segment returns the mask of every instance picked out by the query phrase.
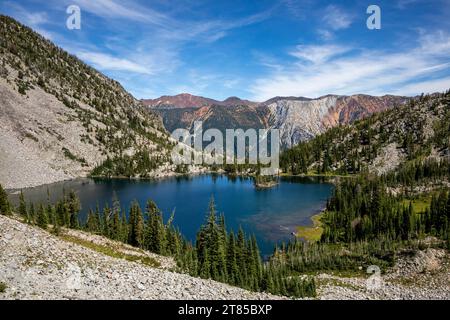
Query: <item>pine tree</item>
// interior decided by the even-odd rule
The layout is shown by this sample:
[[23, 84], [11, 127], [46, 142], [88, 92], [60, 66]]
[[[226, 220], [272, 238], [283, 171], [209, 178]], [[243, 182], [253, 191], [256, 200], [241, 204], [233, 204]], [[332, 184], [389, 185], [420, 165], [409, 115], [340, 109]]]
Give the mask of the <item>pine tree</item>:
[[69, 216], [70, 214], [70, 225], [69, 223], [70, 228], [77, 229], [79, 228], [79, 222], [78, 218], [79, 212], [81, 208], [80, 201], [76, 194], [72, 189], [69, 193], [67, 201], [66, 200]]
[[141, 209], [137, 201], [135, 199], [132, 204], [130, 209], [129, 220], [129, 232], [128, 243], [134, 246], [142, 247], [144, 242], [144, 221]]
[[85, 226], [86, 230], [92, 233], [97, 233], [98, 231], [98, 223], [96, 219], [96, 216], [92, 210], [93, 209], [89, 209], [87, 217]]
[[247, 279], [246, 260], [245, 258], [246, 250], [245, 235], [243, 230], [241, 226], [238, 231], [237, 239], [236, 244], [236, 256], [238, 267], [240, 271], [240, 283], [238, 284], [242, 285], [247, 283]]
[[29, 208], [29, 212], [27, 222], [30, 224], [35, 224], [36, 222], [36, 217], [34, 205], [31, 201]]
[[161, 211], [160, 211], [156, 205], [152, 200], [148, 200], [146, 207], [146, 220], [147, 220], [145, 228], [145, 247], [152, 252], [160, 254], [164, 252], [165, 234], [165, 229]]
[[120, 227], [120, 240], [123, 242], [127, 242], [128, 236], [128, 225], [126, 215], [123, 209], [122, 211]]
[[210, 278], [211, 275], [210, 270], [211, 269], [209, 257], [208, 252], [206, 247], [203, 247], [202, 250], [201, 254], [202, 258], [200, 265], [199, 276], [206, 279]]
[[110, 209], [108, 204], [106, 203], [104, 208], [103, 209], [102, 217], [103, 223], [102, 222], [103, 228], [103, 235], [107, 237], [110, 237], [110, 223], [111, 209]]
[[37, 222], [36, 222], [38, 226], [44, 229], [47, 229], [48, 225], [48, 216], [46, 211], [43, 205], [41, 203], [38, 208], [37, 215]]
[[253, 234], [250, 241], [250, 245], [252, 254], [252, 261], [253, 265], [252, 267], [253, 273], [253, 277], [255, 280], [257, 287], [255, 287], [255, 291], [259, 289], [259, 284], [261, 280], [262, 274], [262, 264], [260, 252], [257, 243], [256, 237]]
[[235, 237], [233, 232], [230, 232], [228, 239], [227, 248], [227, 257], [226, 259], [227, 263], [228, 281], [229, 283], [234, 285], [238, 284], [239, 278], [239, 270], [237, 265], [236, 256], [236, 248]]
[[110, 237], [115, 240], [120, 240], [121, 236], [121, 228], [120, 213], [121, 211], [120, 202], [115, 191], [113, 193], [112, 205], [113, 203], [112, 210], [112, 218], [110, 222], [111, 223], [110, 228]]
[[[224, 277], [226, 274], [224, 256], [225, 258], [225, 249], [221, 243], [221, 235], [217, 223], [217, 219], [215, 205], [212, 197], [209, 204], [208, 216], [205, 225], [201, 227], [200, 231], [197, 235], [197, 240], [196, 245], [199, 256], [199, 261], [201, 270], [205, 269], [204, 268], [203, 264], [207, 263], [210, 268], [209, 275], [214, 279], [218, 280]], [[206, 256], [208, 257], [208, 261], [206, 261]]]
[[23, 192], [21, 191], [19, 198], [19, 202], [18, 213], [25, 219], [27, 219], [28, 215], [28, 212]]
[[51, 208], [50, 215], [51, 219], [50, 219], [52, 223], [53, 227], [52, 231], [55, 235], [59, 235], [61, 233], [61, 229], [60, 224], [58, 220], [59, 220], [56, 212], [56, 209], [53, 205]]
[[95, 220], [96, 218], [98, 228], [97, 231], [98, 234], [102, 234], [103, 232], [103, 226], [101, 216], [100, 210], [98, 202], [97, 202], [95, 210]]
[[0, 185], [0, 214], [6, 215], [10, 215], [11, 213], [11, 207], [9, 202], [7, 193], [6, 192], [3, 188], [1, 184]]
[[68, 225], [68, 221], [66, 221], [66, 217], [68, 216], [66, 212], [67, 212], [67, 208], [65, 204], [65, 201], [58, 201], [56, 204], [56, 215], [60, 226], [66, 226]]

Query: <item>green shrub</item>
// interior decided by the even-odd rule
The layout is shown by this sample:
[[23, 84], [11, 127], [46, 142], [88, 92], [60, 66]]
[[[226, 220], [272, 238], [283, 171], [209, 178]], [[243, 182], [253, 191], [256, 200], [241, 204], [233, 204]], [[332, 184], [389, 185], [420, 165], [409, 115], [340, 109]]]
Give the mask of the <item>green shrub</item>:
[[6, 291], [7, 285], [5, 283], [1, 282], [0, 283], [0, 293], [4, 293]]

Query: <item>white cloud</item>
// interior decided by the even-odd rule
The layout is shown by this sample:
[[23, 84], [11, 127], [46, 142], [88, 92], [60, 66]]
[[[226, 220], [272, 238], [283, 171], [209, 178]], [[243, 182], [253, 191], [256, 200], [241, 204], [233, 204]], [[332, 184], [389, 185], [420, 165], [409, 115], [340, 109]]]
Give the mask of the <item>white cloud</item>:
[[418, 2], [420, 2], [420, 0], [398, 0], [397, 3], [397, 8], [401, 9], [405, 9], [409, 7], [409, 6], [414, 4]]
[[425, 94], [438, 92], [442, 92], [446, 91], [450, 89], [450, 77], [445, 77], [445, 78], [429, 80], [413, 83], [406, 85], [399, 89], [388, 92], [387, 93], [398, 95], [411, 96], [417, 95], [423, 93]]
[[167, 41], [176, 41], [185, 42], [191, 40], [209, 42], [214, 42], [226, 36], [228, 31], [260, 22], [268, 18], [272, 13], [273, 9], [269, 9], [243, 18], [232, 20], [223, 20], [219, 19], [213, 20], [195, 20], [191, 21], [187, 19], [182, 20], [172, 18], [169, 14], [164, 14], [147, 6], [143, 7], [134, 1], [127, 1], [125, 5], [117, 0], [65, 0], [68, 5], [74, 3], [79, 5], [82, 11], [85, 10], [102, 18], [111, 19], [125, 19], [134, 22], [140, 22], [150, 26], [149, 33], [152, 33], [154, 38], [164, 39]]
[[432, 54], [438, 54], [448, 52], [450, 52], [450, 35], [442, 30], [439, 30], [431, 34], [428, 34], [421, 30], [421, 34], [419, 38], [419, 42], [421, 47], [421, 51], [425, 53]]
[[319, 35], [321, 39], [325, 40], [329, 40], [333, 39], [334, 35], [331, 31], [324, 29], [320, 29], [316, 31], [318, 35]]
[[294, 51], [290, 52], [290, 56], [291, 55], [300, 59], [308, 61], [314, 63], [323, 63], [327, 61], [333, 57], [337, 56], [349, 51], [349, 48], [343, 46], [333, 45], [298, 45]]
[[270, 69], [280, 72], [284, 69], [283, 66], [277, 59], [270, 55], [259, 51], [256, 51], [252, 52], [252, 55], [256, 60], [258, 64]]
[[287, 10], [291, 15], [297, 19], [302, 19], [300, 20], [307, 19], [310, 15], [310, 13], [315, 3], [315, 0], [301, 0], [303, 1], [295, 0], [281, 0], [280, 2]]
[[225, 88], [232, 89], [238, 85], [240, 81], [239, 79], [228, 79], [223, 81], [223, 85]]
[[351, 25], [352, 21], [353, 20], [351, 15], [347, 13], [340, 8], [334, 5], [330, 5], [328, 6], [327, 6], [324, 12], [323, 21], [329, 27], [334, 30], [346, 29], [347, 28]]
[[76, 4], [80, 7], [82, 11], [86, 10], [88, 12], [104, 18], [120, 18], [133, 20], [139, 22], [144, 22], [161, 26], [172, 24], [173, 21], [167, 16], [147, 7], [142, 7], [131, 1], [127, 1], [126, 5], [122, 5], [119, 1], [111, 0], [71, 0], [67, 2]]
[[[439, 78], [439, 75], [450, 69], [450, 46], [442, 45], [450, 41], [450, 35], [440, 32], [420, 36], [417, 47], [402, 52], [368, 51], [354, 48], [351, 52], [349, 47], [337, 45], [309, 46], [299, 46], [296, 51], [289, 53], [299, 59], [282, 70], [273, 72], [268, 76], [257, 79], [250, 88], [254, 100], [261, 101], [277, 95], [290, 96], [301, 96], [316, 97], [331, 93], [340, 94], [353, 94], [357, 93], [382, 94], [389, 92], [404, 92], [410, 94], [417, 94], [423, 91], [440, 91], [448, 82], [447, 78]], [[426, 87], [420, 90], [420, 83]], [[431, 89], [436, 85], [436, 90]]]
[[96, 52], [80, 51], [76, 53], [79, 58], [91, 64], [95, 67], [101, 70], [116, 71], [124, 71], [150, 75], [152, 72], [148, 67], [126, 59], [117, 58], [107, 54]]

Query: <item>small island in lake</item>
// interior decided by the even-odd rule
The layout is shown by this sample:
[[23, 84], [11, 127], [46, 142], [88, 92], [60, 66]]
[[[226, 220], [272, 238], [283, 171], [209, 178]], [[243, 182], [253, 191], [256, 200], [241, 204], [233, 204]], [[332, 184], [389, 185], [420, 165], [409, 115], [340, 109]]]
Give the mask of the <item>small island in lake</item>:
[[278, 180], [278, 176], [273, 176], [269, 175], [265, 176], [261, 175], [256, 175], [255, 178], [254, 183], [256, 188], [260, 189], [264, 189], [271, 188], [277, 186], [279, 182]]

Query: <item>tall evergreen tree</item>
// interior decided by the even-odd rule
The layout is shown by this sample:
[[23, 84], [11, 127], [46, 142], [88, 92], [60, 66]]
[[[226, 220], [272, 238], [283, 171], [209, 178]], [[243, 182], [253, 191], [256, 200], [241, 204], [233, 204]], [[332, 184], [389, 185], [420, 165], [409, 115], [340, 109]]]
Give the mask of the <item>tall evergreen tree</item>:
[[35, 224], [36, 222], [36, 217], [34, 205], [33, 203], [30, 203], [29, 209], [28, 213], [29, 211], [27, 222], [30, 224]]
[[79, 228], [79, 222], [78, 218], [79, 212], [81, 208], [80, 200], [79, 199], [75, 192], [76, 191], [71, 190], [69, 193], [66, 203], [67, 203], [68, 210], [70, 217], [70, 228], [77, 229]]
[[19, 198], [19, 202], [18, 213], [26, 220], [27, 220], [28, 214], [27, 206], [25, 200], [23, 192], [21, 191]]
[[86, 230], [93, 233], [97, 233], [99, 230], [98, 222], [97, 219], [96, 215], [93, 211], [92, 209], [89, 209], [85, 225]]
[[52, 231], [55, 235], [59, 235], [61, 233], [61, 229], [58, 217], [56, 211], [56, 209], [53, 205], [50, 210], [49, 217], [50, 215], [50, 220], [53, 226]]
[[134, 246], [143, 247], [144, 239], [144, 221], [141, 209], [138, 202], [134, 200], [131, 205], [129, 217], [129, 236], [128, 243]]
[[9, 202], [7, 193], [6, 192], [3, 188], [1, 184], [0, 185], [0, 214], [6, 215], [10, 215], [11, 213], [11, 207]]
[[146, 220], [147, 220], [145, 228], [145, 247], [149, 250], [155, 253], [161, 254], [164, 250], [165, 238], [165, 229], [162, 214], [158, 207], [152, 200], [148, 200], [146, 206]]
[[48, 225], [48, 221], [49, 221], [47, 213], [43, 205], [41, 203], [38, 208], [37, 215], [37, 222], [36, 222], [38, 226], [44, 229], [47, 229]]
[[227, 259], [226, 257], [227, 265], [227, 270], [228, 274], [227, 278], [229, 283], [235, 285], [239, 283], [240, 282], [239, 271], [236, 259], [236, 248], [235, 237], [233, 232], [230, 232], [228, 239], [227, 248]]
[[128, 225], [126, 215], [124, 210], [121, 210], [122, 213], [121, 214], [120, 233], [120, 238], [122, 242], [126, 242], [128, 238]]
[[107, 237], [110, 237], [110, 223], [111, 209], [110, 209], [108, 204], [106, 203], [104, 208], [103, 209], [103, 216], [102, 214], [103, 221], [102, 226], [103, 224], [103, 235]]

